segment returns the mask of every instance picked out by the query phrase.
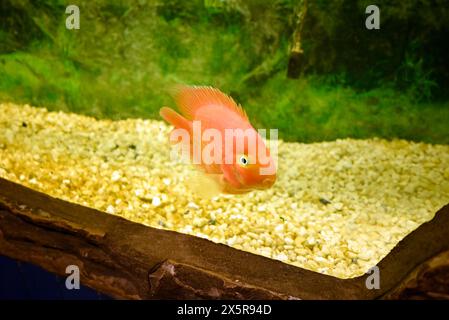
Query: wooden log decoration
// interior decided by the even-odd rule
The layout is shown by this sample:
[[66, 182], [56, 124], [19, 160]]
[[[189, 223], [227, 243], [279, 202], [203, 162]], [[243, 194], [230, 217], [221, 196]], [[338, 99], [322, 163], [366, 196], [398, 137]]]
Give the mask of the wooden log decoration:
[[116, 216], [57, 199], [4, 179], [0, 179], [0, 254], [38, 265], [51, 272], [64, 276], [67, 265], [77, 265], [80, 269], [81, 283], [115, 298], [130, 299], [359, 299], [397, 299], [420, 298], [449, 299], [449, 205], [442, 208], [431, 221], [422, 225], [402, 240], [378, 265], [380, 272], [380, 289], [368, 289], [366, 283], [368, 275], [350, 279], [341, 279], [307, 270], [196, 237], [137, 224]]
[[295, 79], [299, 78], [303, 68], [304, 60], [304, 52], [302, 48], [301, 41], [301, 36], [303, 28], [307, 10], [307, 0], [303, 0], [302, 4], [297, 11], [296, 15], [297, 19], [295, 28], [292, 39], [292, 46], [288, 63], [287, 72], [287, 76], [290, 78]]

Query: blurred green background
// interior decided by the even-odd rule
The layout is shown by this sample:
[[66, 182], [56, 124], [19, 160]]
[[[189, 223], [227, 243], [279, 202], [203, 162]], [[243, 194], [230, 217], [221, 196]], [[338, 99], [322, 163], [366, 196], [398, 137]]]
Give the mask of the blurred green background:
[[[0, 0], [0, 100], [43, 106], [49, 109], [75, 112], [102, 118], [122, 119], [131, 117], [158, 118], [158, 109], [164, 105], [174, 106], [167, 90], [177, 83], [215, 86], [230, 94], [244, 106], [255, 127], [278, 128], [280, 137], [286, 140], [308, 142], [348, 137], [361, 138], [373, 137], [398, 138], [435, 143], [449, 143], [449, 1], [441, 0], [375, 1], [381, 10], [381, 30], [365, 29], [365, 9], [372, 1], [356, 0], [309, 0], [301, 34], [303, 52], [302, 75], [297, 79], [287, 78], [287, 71], [293, 33], [297, 27], [297, 15], [305, 7], [302, 0], [201, 0], [185, 1], [181, 0], [153, 1], [148, 0], [86, 1], [43, 0], [39, 1]], [[81, 12], [81, 30], [66, 30], [65, 25], [65, 8], [70, 4], [78, 5]]]

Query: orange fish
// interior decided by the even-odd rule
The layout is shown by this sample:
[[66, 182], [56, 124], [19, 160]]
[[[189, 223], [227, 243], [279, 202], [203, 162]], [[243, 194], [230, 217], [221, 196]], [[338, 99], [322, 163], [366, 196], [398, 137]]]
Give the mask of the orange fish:
[[171, 141], [177, 140], [174, 137], [179, 129], [188, 134], [188, 141], [183, 141], [188, 145], [190, 152], [190, 159], [201, 166], [207, 174], [214, 177], [219, 184], [222, 192], [231, 193], [242, 193], [257, 189], [266, 189], [272, 186], [276, 179], [276, 167], [269, 150], [261, 136], [251, 125], [247, 116], [243, 109], [235, 103], [233, 99], [217, 89], [210, 87], [193, 87], [180, 87], [175, 94], [175, 99], [181, 114], [168, 107], [160, 108], [160, 116], [175, 127], [171, 134]]

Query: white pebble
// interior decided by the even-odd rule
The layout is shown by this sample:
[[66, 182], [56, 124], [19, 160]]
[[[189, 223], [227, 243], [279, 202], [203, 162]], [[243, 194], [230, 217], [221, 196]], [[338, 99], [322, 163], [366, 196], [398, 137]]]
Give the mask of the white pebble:
[[195, 209], [196, 210], [200, 208], [197, 204], [193, 202], [189, 202], [187, 205], [187, 208], [191, 209]]
[[111, 180], [114, 182], [118, 181], [121, 177], [121, 175], [119, 171], [113, 171], [111, 176]]
[[280, 233], [284, 231], [284, 226], [283, 224], [279, 224], [275, 227], [275, 231], [278, 233]]
[[154, 196], [152, 199], [152, 205], [156, 207], [160, 206], [161, 204], [161, 200], [158, 196]]
[[282, 253], [279, 254], [273, 257], [276, 259], [282, 261], [286, 261], [288, 260], [288, 256], [286, 254]]

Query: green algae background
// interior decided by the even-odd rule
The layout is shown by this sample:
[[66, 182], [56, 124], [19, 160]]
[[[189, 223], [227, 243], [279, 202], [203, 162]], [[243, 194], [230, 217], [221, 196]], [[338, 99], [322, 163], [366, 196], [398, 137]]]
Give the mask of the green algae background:
[[[0, 101], [8, 101], [85, 114], [99, 118], [159, 118], [158, 111], [162, 105], [174, 105], [167, 91], [176, 83], [213, 85], [230, 94], [243, 105], [256, 128], [278, 128], [280, 137], [289, 141], [312, 142], [348, 137], [355, 138], [381, 137], [389, 139], [398, 138], [435, 143], [449, 144], [449, 1], [376, 1], [381, 10], [381, 30], [365, 29], [365, 8], [371, 1], [335, 0], [309, 0], [302, 36], [304, 55], [303, 71], [299, 80], [286, 77], [292, 36], [296, 25], [295, 14], [303, 8], [303, 2], [288, 0], [260, 1], [251, 0], [193, 1], [170, 0], [166, 1], [123, 0], [119, 1], [79, 1], [45, 0], [41, 1], [3, 0], [0, 5]], [[81, 30], [66, 30], [65, 25], [65, 7], [77, 3], [81, 12]]]

